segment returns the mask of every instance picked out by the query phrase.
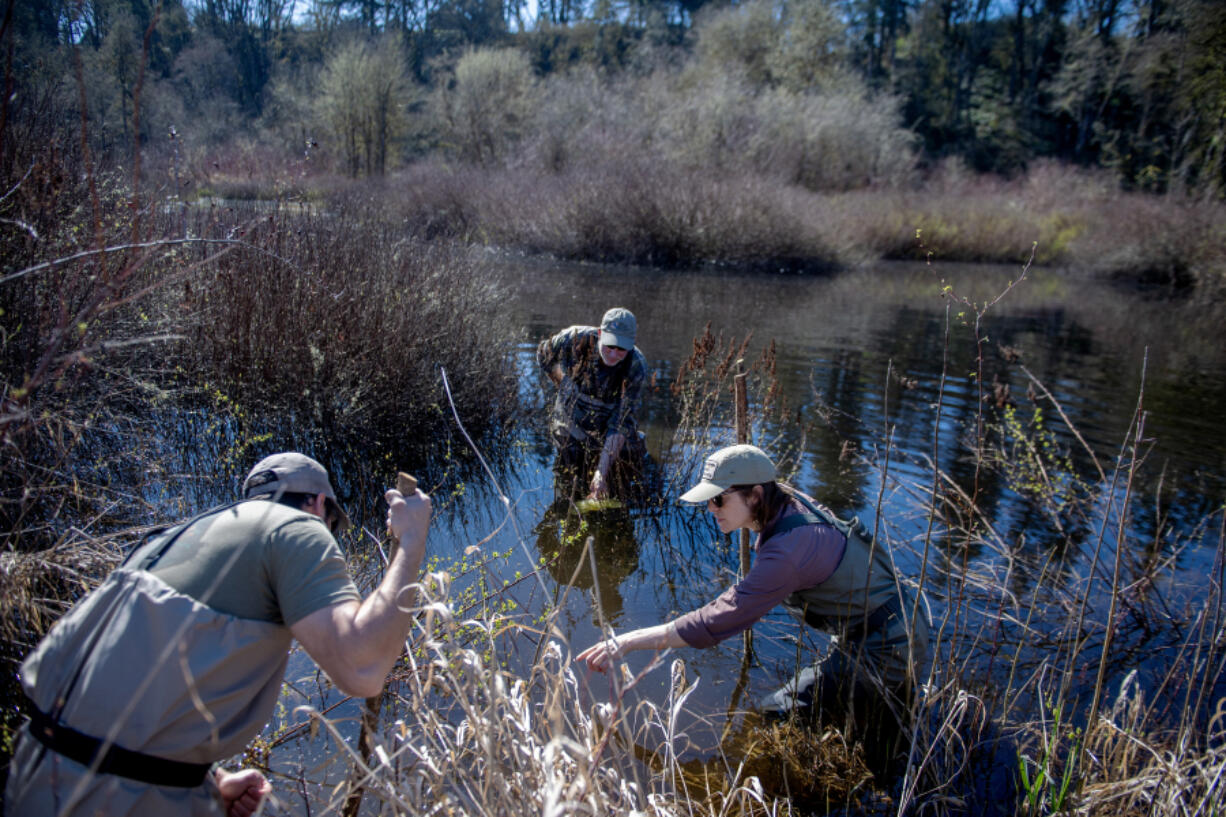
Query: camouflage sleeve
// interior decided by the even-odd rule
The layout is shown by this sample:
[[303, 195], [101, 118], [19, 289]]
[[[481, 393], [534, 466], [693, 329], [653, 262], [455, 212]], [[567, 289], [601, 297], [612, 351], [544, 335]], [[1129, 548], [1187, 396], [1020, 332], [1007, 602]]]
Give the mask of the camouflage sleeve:
[[546, 377], [550, 377], [550, 372], [555, 365], [561, 365], [564, 370], [569, 370], [571, 366], [571, 352], [573, 345], [573, 338], [578, 328], [572, 326], [543, 341], [538, 345], [536, 353], [537, 361], [541, 371]]
[[637, 433], [637, 414], [641, 403], [643, 390], [646, 383], [647, 373], [645, 358], [636, 347], [632, 352], [634, 356], [624, 382], [621, 396], [617, 407], [610, 419], [608, 433], [619, 432], [628, 437]]

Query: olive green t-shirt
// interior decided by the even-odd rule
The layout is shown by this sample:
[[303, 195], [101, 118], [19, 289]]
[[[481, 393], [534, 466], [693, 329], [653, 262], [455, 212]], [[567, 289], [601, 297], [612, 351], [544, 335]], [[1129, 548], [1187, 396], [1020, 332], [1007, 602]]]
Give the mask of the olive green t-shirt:
[[312, 514], [267, 500], [255, 499], [228, 506], [189, 523], [184, 531], [178, 526], [154, 537], [133, 556], [132, 565], [140, 565], [172, 536], [179, 536], [148, 570], [162, 581], [214, 609], [233, 616], [290, 625], [322, 608], [361, 597], [348, 574], [340, 548], [322, 520]]

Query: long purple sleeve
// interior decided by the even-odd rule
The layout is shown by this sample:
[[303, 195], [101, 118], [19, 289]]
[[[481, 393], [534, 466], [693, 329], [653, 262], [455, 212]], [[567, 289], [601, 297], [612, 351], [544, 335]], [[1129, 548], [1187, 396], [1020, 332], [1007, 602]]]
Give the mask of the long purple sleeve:
[[[698, 648], [708, 647], [746, 630], [795, 591], [820, 584], [831, 576], [842, 558], [846, 545], [846, 538], [832, 526], [804, 525], [755, 544], [757, 556], [748, 574], [739, 582], [708, 604], [675, 620], [678, 633], [688, 645]], [[779, 518], [801, 512], [790, 505]]]

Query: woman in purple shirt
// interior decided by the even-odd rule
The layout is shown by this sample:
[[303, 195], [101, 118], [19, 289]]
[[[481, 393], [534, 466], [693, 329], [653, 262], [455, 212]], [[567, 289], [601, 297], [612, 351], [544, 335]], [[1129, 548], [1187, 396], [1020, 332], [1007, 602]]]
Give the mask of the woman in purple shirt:
[[755, 562], [746, 577], [708, 604], [668, 622], [612, 637], [588, 647], [578, 657], [592, 669], [604, 672], [613, 660], [635, 650], [711, 646], [747, 629], [779, 603], [802, 622], [833, 635], [831, 651], [760, 704], [767, 712], [784, 713], [796, 709], [858, 731], [872, 754], [873, 738], [897, 733], [928, 650], [928, 623], [923, 613], [910, 622], [912, 607], [897, 580], [889, 554], [856, 519], [846, 524], [808, 497], [777, 481], [775, 465], [760, 449], [746, 444], [721, 449], [705, 460], [702, 480], [680, 498], [684, 502], [705, 503], [723, 534], [745, 527], [758, 533]]

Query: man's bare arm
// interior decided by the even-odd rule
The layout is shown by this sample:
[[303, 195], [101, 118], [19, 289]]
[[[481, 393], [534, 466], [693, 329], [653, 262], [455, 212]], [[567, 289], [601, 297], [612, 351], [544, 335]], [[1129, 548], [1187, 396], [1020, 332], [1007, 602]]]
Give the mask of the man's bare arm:
[[381, 692], [388, 673], [401, 653], [417, 601], [416, 593], [407, 589], [418, 581], [420, 566], [424, 556], [431, 509], [430, 498], [420, 490], [407, 498], [390, 489], [385, 496], [389, 505], [388, 526], [397, 537], [399, 545], [379, 586], [363, 602], [347, 601], [321, 609], [291, 625], [292, 633], [318, 665], [343, 692], [360, 697], [371, 697]]
[[589, 486], [589, 498], [596, 499], [606, 499], [609, 494], [610, 472], [614, 463], [626, 442], [626, 437], [618, 432], [612, 432], [607, 435], [595, 470]]

